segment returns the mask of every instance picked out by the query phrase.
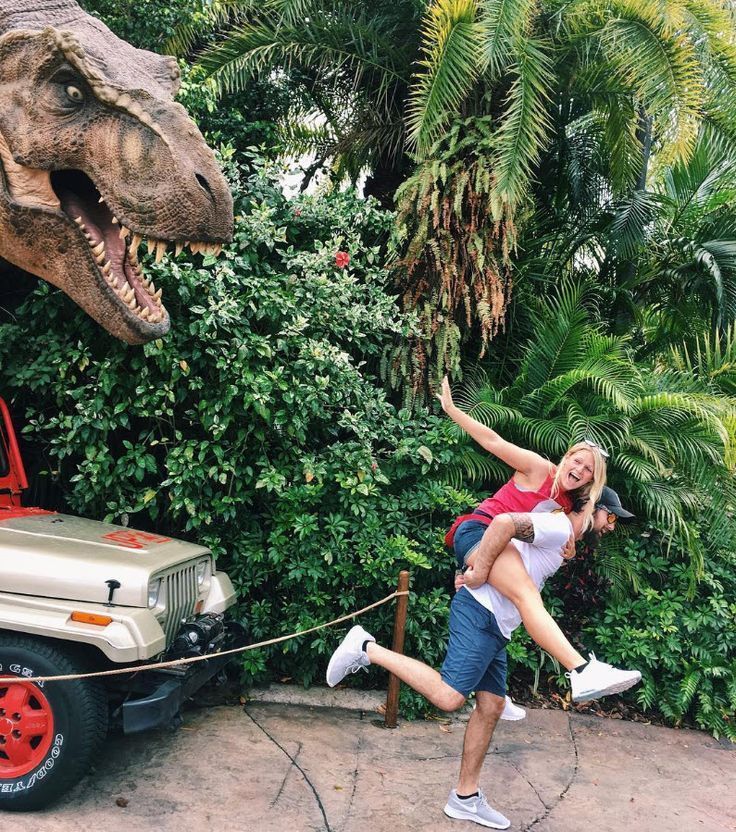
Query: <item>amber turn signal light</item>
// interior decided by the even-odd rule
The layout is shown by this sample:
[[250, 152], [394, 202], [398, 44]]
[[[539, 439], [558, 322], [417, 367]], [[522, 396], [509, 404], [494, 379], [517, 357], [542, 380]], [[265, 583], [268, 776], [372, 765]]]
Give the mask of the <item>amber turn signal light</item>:
[[107, 616], [89, 613], [74, 611], [71, 615], [71, 620], [80, 623], [90, 624], [100, 626], [106, 626], [114, 621], [111, 617]]

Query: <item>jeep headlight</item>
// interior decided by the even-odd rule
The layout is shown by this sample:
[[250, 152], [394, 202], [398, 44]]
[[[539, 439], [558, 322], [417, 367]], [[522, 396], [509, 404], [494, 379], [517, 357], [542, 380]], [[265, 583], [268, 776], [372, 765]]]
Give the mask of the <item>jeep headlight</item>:
[[162, 580], [161, 578], [155, 578], [150, 580], [148, 586], [148, 608], [152, 609], [157, 606], [159, 597]]
[[196, 568], [197, 587], [198, 593], [201, 593], [207, 579], [210, 573], [210, 563], [209, 559], [198, 561]]

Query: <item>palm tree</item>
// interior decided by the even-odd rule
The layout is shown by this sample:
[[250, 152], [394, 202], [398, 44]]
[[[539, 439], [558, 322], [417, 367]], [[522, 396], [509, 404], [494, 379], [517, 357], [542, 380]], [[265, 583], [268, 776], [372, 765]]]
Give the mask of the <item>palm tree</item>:
[[667, 352], [671, 346], [688, 340], [692, 347], [702, 331], [713, 330], [724, 332], [736, 318], [736, 149], [718, 138], [709, 127], [703, 130], [690, 160], [661, 169], [648, 188], [636, 189], [622, 197], [608, 191], [594, 140], [586, 145], [587, 136], [576, 136], [567, 171], [550, 186], [545, 204], [537, 199], [538, 209], [525, 225], [519, 241], [520, 254], [516, 259], [517, 282], [531, 281], [533, 291], [543, 291], [546, 283], [572, 277], [596, 281], [603, 296], [601, 313], [614, 333], [635, 333], [639, 355]]
[[[475, 418], [496, 429], [506, 438], [557, 460], [572, 443], [588, 437], [610, 450], [609, 481], [641, 517], [647, 518], [690, 550], [692, 579], [700, 574], [705, 553], [690, 523], [695, 520], [705, 523], [713, 539], [724, 543], [736, 540], [736, 527], [729, 514], [736, 492], [733, 475], [725, 460], [732, 448], [736, 399], [723, 393], [712, 380], [683, 362], [645, 366], [636, 363], [627, 337], [605, 335], [602, 326], [594, 322], [595, 292], [567, 282], [552, 299], [538, 302], [535, 309], [537, 326], [519, 361], [494, 379], [479, 371], [467, 374], [456, 401]], [[468, 441], [461, 460], [449, 474], [453, 482], [498, 483], [508, 477], [506, 467]]]
[[298, 156], [311, 153], [316, 160], [310, 171], [331, 162], [334, 177], [356, 180], [363, 169], [371, 172], [365, 190], [390, 205], [395, 190], [411, 169], [411, 161], [406, 152], [404, 109], [412, 74], [412, 63], [418, 53], [420, 25], [427, 4], [422, 0], [380, 0], [369, 5], [357, 0], [218, 0], [203, 3], [199, 16], [180, 28], [167, 47], [180, 54], [191, 53], [208, 29], [232, 24], [223, 37], [200, 52], [198, 62], [223, 93], [242, 89], [252, 78], [265, 78], [276, 84], [288, 83], [292, 96], [292, 106], [281, 124], [285, 152]]

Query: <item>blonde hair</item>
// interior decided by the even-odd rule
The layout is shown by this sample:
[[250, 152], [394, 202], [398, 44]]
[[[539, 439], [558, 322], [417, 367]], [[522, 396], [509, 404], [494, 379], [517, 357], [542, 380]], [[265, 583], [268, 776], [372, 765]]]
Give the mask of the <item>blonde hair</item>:
[[575, 444], [567, 450], [557, 467], [551, 489], [551, 496], [554, 500], [561, 489], [560, 482], [562, 474], [562, 463], [573, 454], [583, 450], [591, 453], [593, 458], [593, 477], [592, 482], [580, 488], [570, 492], [574, 499], [587, 499], [583, 512], [583, 531], [587, 530], [592, 524], [595, 507], [600, 498], [606, 481], [607, 467], [605, 459], [600, 448], [587, 442], [583, 441]]

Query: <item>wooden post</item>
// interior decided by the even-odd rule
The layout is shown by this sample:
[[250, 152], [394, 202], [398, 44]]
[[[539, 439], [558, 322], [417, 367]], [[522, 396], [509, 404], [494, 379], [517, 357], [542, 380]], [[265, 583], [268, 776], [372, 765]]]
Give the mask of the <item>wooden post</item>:
[[[403, 654], [405, 628], [408, 604], [408, 595], [402, 595], [398, 597], [396, 606], [392, 650], [397, 653]], [[390, 674], [389, 679], [385, 713], [384, 728], [397, 728], [397, 721], [400, 686], [400, 680], [394, 674]], [[397, 591], [402, 592], [408, 591], [410, 574], [407, 570], [402, 570], [399, 575]]]

